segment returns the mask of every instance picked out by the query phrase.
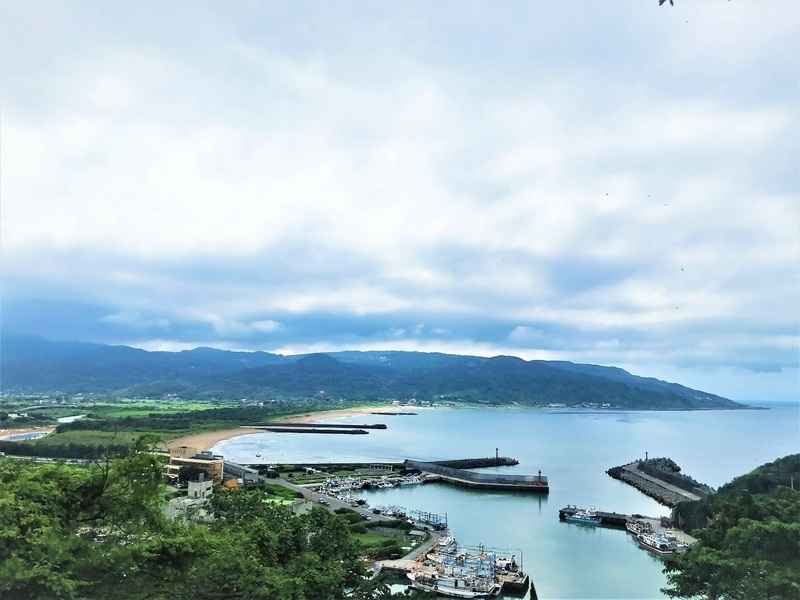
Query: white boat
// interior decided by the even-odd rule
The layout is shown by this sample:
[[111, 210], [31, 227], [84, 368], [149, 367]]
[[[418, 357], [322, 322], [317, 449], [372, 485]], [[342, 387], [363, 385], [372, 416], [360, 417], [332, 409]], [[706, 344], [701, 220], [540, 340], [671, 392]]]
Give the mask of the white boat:
[[442, 549], [446, 549], [451, 547], [455, 545], [456, 541], [454, 537], [449, 535], [446, 535], [439, 539], [438, 546]]
[[411, 587], [420, 591], [433, 592], [443, 597], [470, 599], [475, 598], [489, 598], [498, 596], [502, 587], [498, 584], [484, 579], [470, 579], [454, 577], [442, 577], [434, 575], [429, 575], [419, 572], [411, 572], [406, 575], [411, 582]]
[[648, 522], [641, 521], [635, 520], [631, 520], [626, 522], [626, 530], [631, 533], [637, 536], [641, 534], [648, 533], [652, 533], [652, 525]]
[[596, 513], [590, 510], [577, 510], [574, 514], [567, 516], [565, 520], [568, 522], [583, 525], [596, 526], [601, 524], [601, 519], [596, 514]]
[[642, 533], [637, 536], [638, 544], [643, 548], [659, 556], [671, 556], [678, 551], [678, 545], [674, 539], [671, 539], [665, 535], [657, 533]]

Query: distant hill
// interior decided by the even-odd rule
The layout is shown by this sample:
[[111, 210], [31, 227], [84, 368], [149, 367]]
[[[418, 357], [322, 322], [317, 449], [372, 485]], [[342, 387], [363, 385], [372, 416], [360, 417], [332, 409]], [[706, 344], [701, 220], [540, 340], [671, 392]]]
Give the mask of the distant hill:
[[490, 358], [433, 353], [388, 351], [344, 352], [288, 356], [259, 352], [235, 352], [205, 348], [179, 352], [150, 352], [129, 347], [75, 342], [56, 342], [40, 338], [6, 334], [2, 339], [0, 374], [4, 391], [133, 394], [156, 396], [169, 393], [217, 398], [294, 398], [325, 397], [355, 400], [405, 400], [466, 402], [496, 404], [544, 405], [553, 403], [575, 406], [583, 405], [643, 409], [687, 409], [744, 408], [739, 404], [723, 397], [652, 378], [638, 377], [618, 368], [558, 361], [526, 361], [516, 357], [500, 356]]

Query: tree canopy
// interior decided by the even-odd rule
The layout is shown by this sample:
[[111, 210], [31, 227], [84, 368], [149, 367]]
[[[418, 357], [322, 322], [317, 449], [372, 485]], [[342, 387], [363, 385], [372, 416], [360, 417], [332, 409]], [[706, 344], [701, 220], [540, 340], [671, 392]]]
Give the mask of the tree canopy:
[[700, 501], [678, 506], [678, 514], [698, 526], [693, 531], [700, 541], [687, 552], [668, 563], [666, 569], [669, 586], [665, 591], [670, 597], [739, 600], [781, 600], [800, 597], [800, 491], [795, 489], [800, 481], [800, 455], [792, 455], [762, 466], [722, 487], [717, 494]]
[[303, 516], [295, 516], [289, 509], [264, 501], [264, 492], [258, 489], [214, 493], [210, 508], [215, 518], [210, 524], [167, 520], [162, 513], [164, 487], [160, 459], [139, 446], [130, 456], [103, 461], [88, 468], [61, 464], [37, 464], [0, 458], [0, 598], [20, 600], [146, 599], [209, 600], [220, 598], [311, 600], [330, 600], [343, 597], [345, 590], [354, 590], [356, 599], [380, 596], [378, 586], [365, 584], [359, 550], [343, 519], [318, 508]]

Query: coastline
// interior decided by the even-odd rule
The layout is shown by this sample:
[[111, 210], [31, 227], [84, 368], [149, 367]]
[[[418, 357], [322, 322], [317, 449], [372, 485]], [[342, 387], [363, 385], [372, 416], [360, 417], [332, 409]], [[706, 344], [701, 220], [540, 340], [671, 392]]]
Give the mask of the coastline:
[[[314, 411], [291, 415], [284, 415], [274, 419], [275, 423], [287, 421], [298, 423], [310, 423], [323, 420], [331, 420], [359, 416], [370, 416], [371, 411], [378, 410], [385, 412], [405, 412], [412, 408], [414, 411], [431, 409], [428, 407], [404, 406], [366, 406], [341, 409]], [[210, 449], [218, 443], [241, 436], [257, 433], [268, 434], [266, 430], [242, 426], [241, 427], [210, 431], [187, 435], [167, 441], [165, 446], [169, 449], [184, 446], [188, 446], [202, 451]]]
[[[296, 423], [312, 423], [318, 421], [327, 421], [359, 416], [368, 417], [378, 417], [382, 415], [370, 415], [374, 410], [387, 413], [420, 412], [432, 410], [453, 409], [533, 410], [558, 414], [609, 414], [675, 412], [698, 412], [744, 410], [755, 408], [748, 406], [737, 408], [679, 409], [633, 409], [619, 408], [597, 409], [566, 407], [527, 406], [515, 404], [503, 405], [486, 405], [465, 403], [457, 406], [437, 407], [423, 407], [412, 405], [369, 405], [346, 408], [303, 412], [294, 414], [282, 415], [271, 420], [275, 424], [288, 421]], [[242, 436], [258, 433], [275, 435], [264, 430], [245, 426], [209, 431], [191, 434], [170, 440], [164, 443], [168, 449], [183, 446], [188, 446], [202, 451], [209, 450], [218, 443]], [[757, 407], [756, 410], [770, 410], [766, 407]]]
[[203, 451], [208, 450], [219, 442], [239, 436], [262, 432], [262, 430], [244, 427], [228, 428], [228, 429], [203, 432], [180, 437], [169, 440], [165, 443], [166, 449], [171, 449], [186, 446]]

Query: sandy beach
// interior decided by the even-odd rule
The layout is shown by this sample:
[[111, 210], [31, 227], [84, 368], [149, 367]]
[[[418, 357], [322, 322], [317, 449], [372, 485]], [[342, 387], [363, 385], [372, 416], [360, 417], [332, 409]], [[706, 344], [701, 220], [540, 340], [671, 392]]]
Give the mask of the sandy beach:
[[214, 446], [218, 442], [239, 436], [262, 432], [262, 430], [242, 427], [228, 429], [204, 432], [181, 437], [170, 440], [165, 443], [168, 449], [182, 446], [186, 446], [202, 450], [207, 450]]
[[[294, 415], [288, 415], [276, 418], [274, 422], [282, 422], [309, 423], [318, 421], [325, 422], [338, 419], [357, 416], [373, 417], [376, 419], [382, 415], [371, 415], [371, 411], [392, 412], [404, 412], [425, 410], [418, 407], [408, 406], [381, 406], [379, 407], [360, 407], [311, 412]], [[169, 449], [181, 446], [187, 446], [201, 450], [208, 450], [219, 442], [240, 436], [256, 433], [265, 433], [264, 430], [244, 427], [226, 429], [193, 434], [171, 440], [166, 444]]]

